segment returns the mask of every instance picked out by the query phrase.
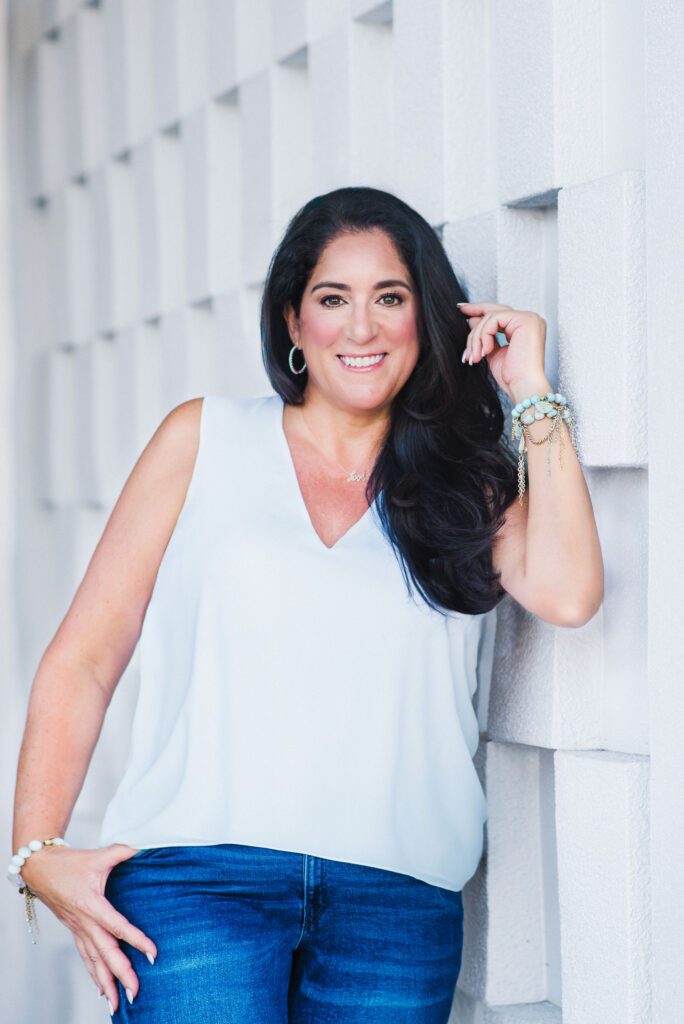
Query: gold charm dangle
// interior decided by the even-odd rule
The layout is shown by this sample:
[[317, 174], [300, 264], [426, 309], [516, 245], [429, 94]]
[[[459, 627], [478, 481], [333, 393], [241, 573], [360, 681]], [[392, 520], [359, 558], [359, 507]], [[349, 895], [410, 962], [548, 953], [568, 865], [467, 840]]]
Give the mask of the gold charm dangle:
[[34, 904], [37, 896], [26, 884], [19, 889], [20, 894], [23, 894], [25, 898], [25, 912], [28, 929], [32, 944], [37, 944], [37, 936], [40, 932], [39, 926]]

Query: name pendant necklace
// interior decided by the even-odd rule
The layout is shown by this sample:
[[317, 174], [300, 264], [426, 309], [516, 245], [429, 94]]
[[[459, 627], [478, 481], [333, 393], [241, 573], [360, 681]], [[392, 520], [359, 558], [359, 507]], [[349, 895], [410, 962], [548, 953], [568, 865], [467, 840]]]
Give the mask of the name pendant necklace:
[[[362, 482], [366, 479], [366, 472], [362, 472], [350, 471], [341, 464], [335, 457], [331, 458], [346, 475], [345, 482], [351, 483]], [[325, 454], [308, 423], [305, 415], [303, 409], [301, 409], [301, 414], [303, 422], [317, 449], [321, 454]], [[331, 457], [326, 455], [327, 459]]]

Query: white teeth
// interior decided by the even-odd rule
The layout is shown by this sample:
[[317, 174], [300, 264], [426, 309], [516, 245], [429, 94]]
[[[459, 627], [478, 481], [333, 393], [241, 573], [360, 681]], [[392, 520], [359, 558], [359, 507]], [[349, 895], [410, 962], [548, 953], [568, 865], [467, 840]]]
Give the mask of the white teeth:
[[340, 356], [341, 361], [346, 365], [352, 367], [364, 367], [374, 365], [378, 363], [383, 359], [385, 354], [382, 353], [375, 356], [355, 357]]

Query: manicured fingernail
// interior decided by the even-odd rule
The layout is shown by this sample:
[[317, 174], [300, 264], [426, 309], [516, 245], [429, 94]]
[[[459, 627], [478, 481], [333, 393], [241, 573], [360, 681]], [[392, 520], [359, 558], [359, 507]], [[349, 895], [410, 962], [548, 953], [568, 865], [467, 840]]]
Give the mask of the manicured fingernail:
[[462, 355], [462, 363], [465, 363], [467, 356], [467, 350], [464, 350], [463, 354]]
[[107, 1004], [110, 1015], [111, 1016], [113, 1016], [114, 1010], [113, 1006], [110, 1000], [108, 998], [107, 1000]]
[[456, 304], [456, 305], [460, 307], [461, 305], [468, 304], [467, 302], [460, 302]]
[[133, 995], [132, 990], [128, 989], [125, 990], [129, 1004], [133, 1004]]
[[148, 962], [153, 966], [155, 962], [155, 958], [151, 953], [147, 952], [146, 955]]
[[472, 356], [471, 356], [468, 361], [469, 365], [471, 366], [473, 365], [473, 361]]

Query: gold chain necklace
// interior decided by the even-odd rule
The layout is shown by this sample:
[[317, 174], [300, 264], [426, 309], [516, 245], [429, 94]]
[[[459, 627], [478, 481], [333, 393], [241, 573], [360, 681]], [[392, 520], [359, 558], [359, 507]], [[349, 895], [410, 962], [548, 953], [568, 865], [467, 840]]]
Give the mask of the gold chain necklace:
[[[338, 460], [332, 457], [332, 459], [346, 475], [346, 482], [352, 483], [365, 481], [366, 473], [353, 471], [349, 472]], [[315, 446], [320, 453], [325, 455], [315, 435], [309, 425], [303, 410], [301, 408], [301, 415], [305, 426], [313, 441]], [[327, 459], [331, 457], [326, 455]]]

